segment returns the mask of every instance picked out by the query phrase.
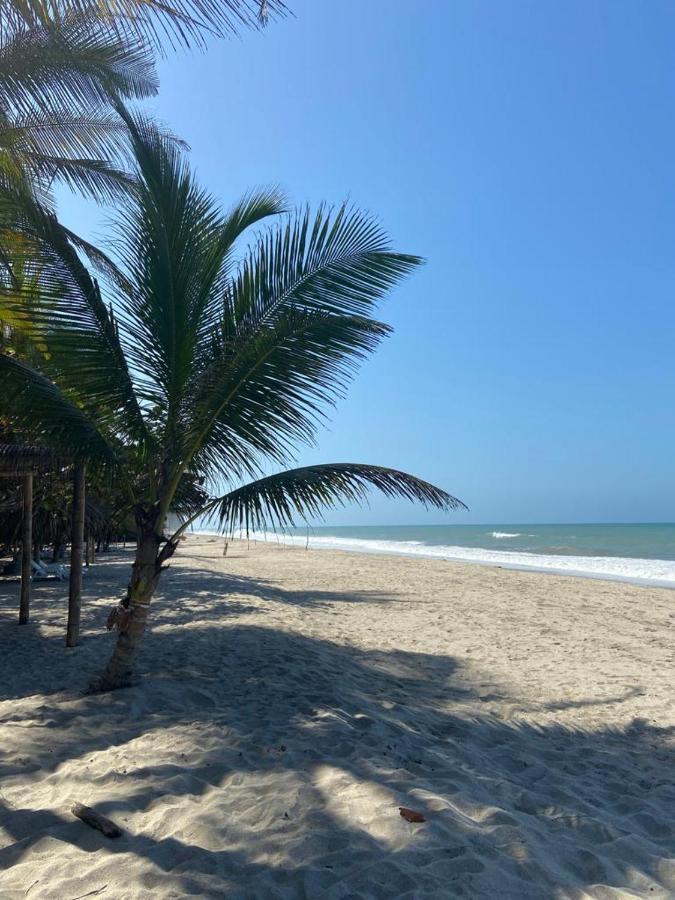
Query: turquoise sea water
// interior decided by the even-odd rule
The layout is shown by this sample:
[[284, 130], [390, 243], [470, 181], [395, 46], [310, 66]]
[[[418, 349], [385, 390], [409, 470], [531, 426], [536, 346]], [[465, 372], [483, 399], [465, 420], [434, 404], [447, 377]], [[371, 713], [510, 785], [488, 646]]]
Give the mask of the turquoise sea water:
[[322, 526], [295, 529], [283, 535], [269, 534], [256, 536], [261, 539], [317, 548], [411, 555], [482, 563], [510, 568], [532, 569], [669, 586], [675, 586], [675, 523], [660, 524], [601, 524], [539, 525], [515, 524], [396, 526]]
[[[605, 524], [539, 525], [509, 524], [397, 526], [325, 526], [309, 528], [309, 535], [373, 541], [419, 542], [430, 547], [452, 546], [526, 552], [549, 555], [604, 556], [652, 559], [675, 560], [675, 523], [661, 524]], [[307, 528], [297, 528], [292, 532], [299, 536], [307, 535]]]

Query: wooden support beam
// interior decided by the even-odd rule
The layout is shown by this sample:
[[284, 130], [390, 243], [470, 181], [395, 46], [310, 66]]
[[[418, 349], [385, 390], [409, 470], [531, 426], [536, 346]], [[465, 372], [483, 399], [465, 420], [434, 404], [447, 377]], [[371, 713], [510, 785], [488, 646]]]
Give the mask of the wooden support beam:
[[23, 506], [21, 535], [22, 541], [21, 572], [20, 602], [19, 615], [19, 624], [25, 624], [29, 622], [31, 581], [32, 543], [33, 488], [33, 472], [23, 475]]
[[79, 465], [74, 468], [73, 481], [73, 499], [69, 595], [66, 647], [75, 647], [78, 641], [80, 625], [83, 552], [85, 512], [85, 465]]

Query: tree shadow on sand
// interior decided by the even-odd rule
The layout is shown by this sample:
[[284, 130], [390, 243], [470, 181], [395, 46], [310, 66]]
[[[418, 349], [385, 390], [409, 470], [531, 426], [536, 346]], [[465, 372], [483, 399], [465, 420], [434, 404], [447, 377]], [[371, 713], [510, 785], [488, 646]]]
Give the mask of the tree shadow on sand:
[[[73, 672], [72, 657], [88, 655], [99, 660], [111, 651], [110, 638], [104, 628], [109, 610], [123, 595], [130, 568], [130, 556], [117, 553], [87, 570], [84, 582], [80, 647], [62, 652], [57, 648], [60, 641], [64, 646], [68, 596], [68, 581], [35, 581], [32, 586], [31, 620], [28, 626], [18, 627], [19, 581], [0, 580], [0, 701], [42, 693], [50, 694], [75, 688], [85, 690], [87, 677], [79, 667]], [[247, 613], [264, 614], [264, 609], [245, 598], [309, 609], [325, 608], [337, 603], [386, 603], [396, 598], [394, 594], [383, 594], [379, 592], [293, 591], [282, 589], [272, 581], [210, 571], [198, 571], [179, 564], [172, 564], [162, 583], [162, 588], [171, 580], [172, 602], [164, 602], [161, 587], [155, 600], [147, 642], [152, 641], [152, 634], [198, 621], [218, 621]], [[18, 668], [23, 677], [18, 680], [10, 675]]]
[[[343, 898], [669, 896], [675, 891], [674, 830], [663, 812], [675, 804], [672, 732], [637, 720], [629, 728], [583, 731], [550, 724], [506, 723], [490, 716], [463, 715], [462, 702], [476, 698], [452, 657], [422, 653], [366, 650], [280, 629], [237, 622], [237, 611], [222, 625], [222, 610], [210, 609], [225, 585], [214, 579], [197, 618], [176, 629], [175, 609], [158, 604], [155, 630], [144, 651], [142, 684], [111, 695], [83, 697], [49, 696], [55, 671], [78, 669], [80, 683], [95, 673], [110, 639], [90, 636], [71, 658], [52, 636], [41, 638], [52, 663], [31, 682], [45, 694], [43, 703], [3, 707], [0, 826], [7, 835], [0, 862], [12, 891], [24, 882], [32, 856], [47, 838], [72, 845], [73, 861], [88, 874], [89, 890], [114, 879], [118, 896], [133, 888], [162, 896]], [[62, 772], [81, 799], [119, 821], [128, 832], [113, 844], [69, 817], [55, 789]], [[22, 785], [37, 780], [50, 785], [40, 810], [22, 805]], [[17, 629], [13, 640], [25, 649], [22, 666], [35, 648], [35, 634]], [[411, 806], [427, 816], [425, 825], [407, 825], [396, 807]], [[123, 880], [126, 868], [132, 873], [143, 864], [142, 885]], [[247, 583], [251, 596], [264, 597], [271, 585]], [[106, 757], [93, 780], [86, 767], [102, 753]], [[321, 602], [359, 602], [338, 594]], [[41, 876], [48, 881], [49, 864], [43, 856]]]

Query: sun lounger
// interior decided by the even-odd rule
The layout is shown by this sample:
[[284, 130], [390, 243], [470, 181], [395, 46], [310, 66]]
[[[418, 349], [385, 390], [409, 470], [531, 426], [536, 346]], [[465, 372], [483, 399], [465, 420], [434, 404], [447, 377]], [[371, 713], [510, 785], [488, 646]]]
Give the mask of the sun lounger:
[[45, 579], [53, 577], [63, 581], [67, 576], [67, 570], [62, 564], [48, 564], [41, 561], [39, 562], [32, 560], [31, 567], [34, 578]]

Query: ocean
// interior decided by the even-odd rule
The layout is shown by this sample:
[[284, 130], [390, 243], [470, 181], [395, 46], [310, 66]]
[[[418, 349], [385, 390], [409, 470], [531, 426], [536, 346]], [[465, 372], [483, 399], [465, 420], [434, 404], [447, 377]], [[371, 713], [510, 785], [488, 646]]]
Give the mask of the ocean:
[[364, 552], [389, 553], [472, 562], [505, 567], [571, 574], [671, 587], [675, 587], [675, 523], [661, 524], [595, 524], [541, 525], [507, 524], [466, 525], [382, 526], [321, 526], [294, 529], [283, 534], [257, 534], [254, 538], [309, 547]]

